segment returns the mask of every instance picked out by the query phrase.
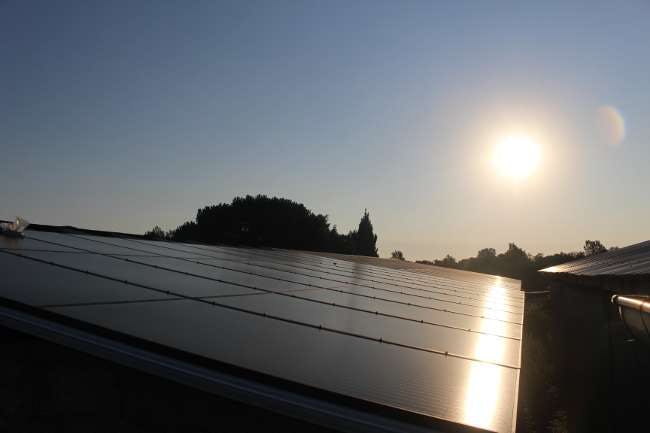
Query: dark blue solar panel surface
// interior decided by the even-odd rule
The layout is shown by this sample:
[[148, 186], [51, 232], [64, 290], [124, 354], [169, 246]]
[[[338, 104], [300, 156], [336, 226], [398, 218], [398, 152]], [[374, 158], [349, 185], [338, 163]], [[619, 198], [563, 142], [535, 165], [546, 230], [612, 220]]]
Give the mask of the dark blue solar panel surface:
[[440, 271], [413, 272], [330, 257], [292, 251], [223, 247], [75, 234], [52, 233], [27, 230], [25, 239], [11, 239], [0, 236], [0, 267], [4, 282], [0, 296], [184, 351], [339, 394], [434, 417], [501, 432], [513, 431], [519, 370], [524, 299], [516, 281], [471, 273]]

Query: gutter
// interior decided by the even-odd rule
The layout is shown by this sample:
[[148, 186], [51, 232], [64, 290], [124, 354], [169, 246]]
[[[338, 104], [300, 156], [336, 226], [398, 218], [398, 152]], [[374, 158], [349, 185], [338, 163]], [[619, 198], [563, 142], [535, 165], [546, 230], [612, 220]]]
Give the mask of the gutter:
[[634, 339], [650, 345], [650, 297], [639, 295], [630, 295], [626, 296], [620, 295], [613, 295], [611, 302], [618, 307], [619, 314], [628, 331]]

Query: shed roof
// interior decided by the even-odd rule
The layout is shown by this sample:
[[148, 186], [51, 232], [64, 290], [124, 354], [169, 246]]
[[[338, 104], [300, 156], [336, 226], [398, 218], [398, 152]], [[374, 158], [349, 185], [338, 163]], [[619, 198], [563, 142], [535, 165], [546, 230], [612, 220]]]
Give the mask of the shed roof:
[[613, 276], [636, 275], [646, 275], [650, 274], [650, 241], [646, 241], [640, 243], [621, 248], [611, 250], [607, 252], [593, 255], [580, 259], [559, 265], [543, 269], [539, 272], [556, 273], [563, 273], [575, 275], [592, 276]]

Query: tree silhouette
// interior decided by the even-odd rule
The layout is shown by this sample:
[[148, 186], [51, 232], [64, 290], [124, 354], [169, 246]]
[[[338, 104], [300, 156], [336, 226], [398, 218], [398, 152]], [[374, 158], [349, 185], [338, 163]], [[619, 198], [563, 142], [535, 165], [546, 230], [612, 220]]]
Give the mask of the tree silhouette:
[[521, 278], [528, 267], [530, 262], [530, 258], [528, 254], [514, 243], [509, 243], [508, 250], [499, 256], [501, 259], [499, 268], [501, 275], [517, 275]]
[[393, 259], [400, 260], [404, 261], [405, 259], [404, 255], [403, 255], [402, 251], [398, 250], [396, 250], [391, 253], [391, 258]]
[[584, 247], [584, 252], [586, 256], [598, 254], [608, 251], [606, 247], [598, 240], [586, 240]]
[[377, 239], [377, 235], [374, 234], [373, 227], [367, 209], [365, 209], [364, 214], [360, 221], [358, 229], [356, 233], [356, 253], [360, 255], [378, 257], [378, 250], [376, 246]]
[[547, 256], [540, 253], [532, 256], [514, 243], [510, 243], [507, 250], [503, 253], [497, 255], [495, 248], [486, 248], [482, 249], [478, 252], [476, 257], [471, 257], [456, 261], [452, 256], [448, 255], [443, 259], [433, 261], [421, 260], [417, 263], [430, 264], [491, 274], [500, 275], [521, 279], [534, 275], [537, 270], [553, 266], [580, 258], [586, 255], [582, 252], [578, 252], [566, 253], [562, 252]]
[[145, 232], [144, 237], [149, 239], [156, 240], [161, 240], [166, 239], [167, 236], [165, 232], [157, 225], [156, 225], [152, 230]]
[[447, 254], [444, 259], [440, 260], [435, 260], [434, 263], [435, 265], [449, 267], [456, 267], [457, 263], [455, 258], [451, 255]]
[[200, 241], [198, 226], [194, 221], [190, 221], [182, 224], [175, 229], [168, 232], [168, 238], [173, 240], [180, 241]]
[[263, 195], [249, 196], [235, 197], [231, 203], [222, 203], [202, 208], [197, 211], [196, 220], [186, 222], [166, 234], [159, 227], [145, 234], [152, 239], [171, 239], [179, 241], [197, 241], [209, 243], [216, 243], [333, 252], [349, 254], [377, 255], [376, 243], [377, 237], [374, 233], [368, 212], [365, 211], [357, 230], [351, 231], [346, 235], [338, 233], [336, 226], [330, 227], [327, 215], [316, 214], [308, 209], [302, 204], [284, 198], [270, 197]]

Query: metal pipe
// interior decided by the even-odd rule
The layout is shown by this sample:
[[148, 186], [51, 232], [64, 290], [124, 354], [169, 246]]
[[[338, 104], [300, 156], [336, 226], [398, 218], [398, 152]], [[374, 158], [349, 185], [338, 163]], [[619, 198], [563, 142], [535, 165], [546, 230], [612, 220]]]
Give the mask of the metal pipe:
[[627, 296], [617, 295], [612, 296], [612, 303], [618, 306], [619, 314], [627, 329], [634, 339], [638, 340], [650, 345], [650, 297], [639, 295], [629, 295]]

